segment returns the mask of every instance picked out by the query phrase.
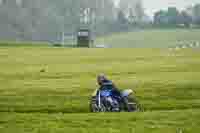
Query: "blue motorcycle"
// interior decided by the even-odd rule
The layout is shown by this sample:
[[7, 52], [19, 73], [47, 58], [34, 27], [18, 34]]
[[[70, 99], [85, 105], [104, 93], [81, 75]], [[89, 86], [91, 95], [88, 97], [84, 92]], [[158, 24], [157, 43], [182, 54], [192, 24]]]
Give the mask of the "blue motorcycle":
[[130, 112], [138, 111], [139, 109], [139, 105], [135, 98], [134, 96], [133, 98], [133, 90], [130, 90], [130, 89], [122, 91], [120, 96], [116, 96], [113, 92], [114, 91], [106, 89], [104, 90], [95, 90], [92, 95], [92, 97], [90, 103], [90, 108], [91, 112], [119, 112], [123, 111]]

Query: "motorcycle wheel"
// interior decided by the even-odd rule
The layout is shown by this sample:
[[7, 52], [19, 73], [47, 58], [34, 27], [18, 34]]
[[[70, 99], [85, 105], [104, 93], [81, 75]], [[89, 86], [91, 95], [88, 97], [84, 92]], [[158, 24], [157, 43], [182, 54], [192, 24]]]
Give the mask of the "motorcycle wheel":
[[124, 99], [124, 110], [128, 112], [133, 112], [138, 111], [138, 105], [135, 99], [131, 97], [127, 97], [125, 98]]
[[108, 97], [107, 99], [103, 99], [106, 101], [103, 102], [105, 107], [106, 107], [107, 112], [120, 112], [120, 107], [118, 101], [112, 98], [113, 97]]
[[96, 105], [97, 100], [96, 102], [96, 97], [92, 97], [90, 101], [90, 112], [95, 112], [93, 113], [98, 112], [107, 112], [107, 111], [106, 107], [102, 104], [101, 103], [101, 107], [98, 107], [97, 103]]
[[90, 100], [90, 102], [89, 106], [90, 112], [98, 112], [98, 109], [96, 103], [96, 97], [92, 97]]

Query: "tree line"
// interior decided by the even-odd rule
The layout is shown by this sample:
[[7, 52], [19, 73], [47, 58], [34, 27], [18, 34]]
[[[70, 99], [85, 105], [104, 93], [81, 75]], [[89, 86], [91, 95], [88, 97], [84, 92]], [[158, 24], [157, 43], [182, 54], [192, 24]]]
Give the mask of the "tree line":
[[87, 27], [92, 29], [93, 33], [97, 35], [105, 34], [112, 32], [125, 31], [130, 28], [129, 25], [135, 23], [140, 23], [144, 15], [144, 11], [140, 0], [121, 0], [118, 5], [112, 0], [54, 0], [1, 0], [0, 5], [0, 16], [1, 20], [0, 27], [0, 39], [9, 40], [22, 40], [35, 41], [33, 40], [42, 41], [51, 41], [49, 40], [59, 41], [63, 32], [67, 34], [74, 34], [78, 28], [83, 27]]
[[60, 41], [62, 38], [62, 34], [73, 35], [81, 27], [86, 27], [91, 29], [94, 35], [103, 35], [115, 32], [129, 31], [139, 27], [146, 27], [154, 25], [161, 27], [170, 27], [179, 26], [190, 27], [194, 25], [200, 25], [200, 4], [197, 4], [184, 10], [180, 11], [174, 7], [169, 7], [168, 10], [160, 10], [154, 14], [154, 20], [150, 21], [149, 17], [145, 13], [143, 6], [142, 0], [119, 0], [118, 4], [112, 0], [45, 0], [0, 0], [0, 40], [8, 40], [31, 41]]
[[162, 27], [174, 27], [181, 26], [186, 27], [199, 26], [200, 24], [200, 4], [195, 4], [197, 5], [191, 6], [185, 9], [180, 11], [175, 7], [169, 7], [168, 10], [161, 10], [155, 13], [154, 16], [154, 25], [156, 25]]

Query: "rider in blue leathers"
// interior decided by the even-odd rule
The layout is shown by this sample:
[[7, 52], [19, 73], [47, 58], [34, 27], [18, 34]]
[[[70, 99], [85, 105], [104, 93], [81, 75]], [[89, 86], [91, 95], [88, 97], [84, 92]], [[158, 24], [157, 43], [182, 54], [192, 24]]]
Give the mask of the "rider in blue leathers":
[[103, 89], [110, 90], [111, 90], [113, 95], [116, 97], [118, 98], [116, 99], [120, 100], [121, 96], [121, 93], [120, 92], [111, 80], [108, 80], [106, 76], [103, 74], [99, 74], [97, 77], [97, 81], [100, 87], [99, 86], [99, 90], [105, 90]]

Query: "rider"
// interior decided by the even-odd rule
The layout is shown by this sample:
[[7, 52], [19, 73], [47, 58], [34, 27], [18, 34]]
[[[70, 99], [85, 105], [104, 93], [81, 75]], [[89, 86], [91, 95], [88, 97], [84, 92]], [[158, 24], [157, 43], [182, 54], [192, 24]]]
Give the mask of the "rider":
[[99, 90], [109, 89], [112, 90], [113, 95], [118, 97], [121, 98], [121, 93], [117, 88], [112, 81], [107, 78], [104, 74], [99, 74], [97, 77], [97, 81], [100, 87], [99, 86]]
[[125, 105], [125, 106], [129, 112], [131, 110], [127, 103], [127, 99], [126, 101], [125, 98], [121, 96], [121, 93], [113, 83], [111, 80], [107, 79], [107, 77], [103, 74], [99, 74], [97, 77], [97, 81], [100, 87], [99, 86], [99, 90], [102, 90], [107, 89], [111, 90], [113, 95], [117, 100], [118, 102], [126, 104]]

